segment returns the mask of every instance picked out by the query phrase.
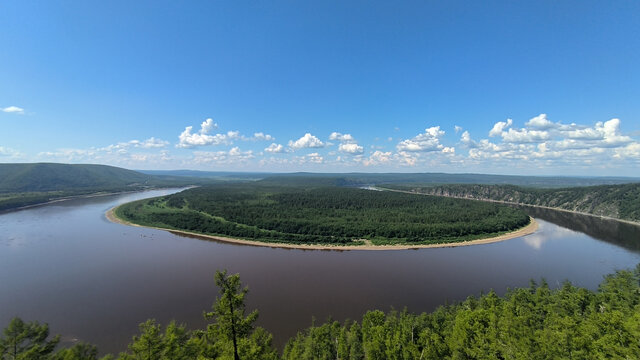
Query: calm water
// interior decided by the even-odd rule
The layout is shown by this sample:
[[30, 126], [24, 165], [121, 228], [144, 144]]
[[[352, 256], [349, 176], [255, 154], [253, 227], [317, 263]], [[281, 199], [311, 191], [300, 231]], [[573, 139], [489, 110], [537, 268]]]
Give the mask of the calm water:
[[97, 344], [102, 353], [122, 351], [140, 323], [149, 318], [155, 318], [164, 324], [173, 319], [195, 328], [204, 326], [202, 312], [209, 309], [216, 295], [212, 276], [217, 268], [241, 273], [242, 281], [249, 286], [248, 306], [260, 310], [259, 324], [272, 332], [278, 345], [312, 322], [312, 317], [324, 322], [329, 316], [339, 320], [359, 318], [368, 309], [408, 308], [412, 312], [429, 311], [446, 302], [459, 301], [470, 295], [493, 289], [502, 294], [509, 287], [528, 286], [529, 280], [545, 278], [553, 287], [567, 279], [578, 285], [595, 289], [603, 276], [618, 269], [631, 268], [640, 262], [640, 227], [559, 212], [528, 209], [541, 225], [539, 231], [532, 235], [499, 243], [467, 247], [397, 251], [304, 251], [233, 245], [178, 236], [167, 232], [108, 223], [103, 213], [115, 205], [141, 198], [169, 194], [175, 189], [68, 201], [0, 215], [0, 327], [4, 327], [13, 316], [49, 323], [54, 334], [62, 334], [66, 342], [81, 340]]

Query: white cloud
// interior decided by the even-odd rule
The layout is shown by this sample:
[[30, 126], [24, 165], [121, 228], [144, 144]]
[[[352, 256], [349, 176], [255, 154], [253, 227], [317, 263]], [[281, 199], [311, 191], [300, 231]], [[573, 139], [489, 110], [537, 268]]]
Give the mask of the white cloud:
[[[131, 140], [100, 148], [80, 149], [64, 149], [38, 155], [44, 159], [66, 162], [92, 162], [143, 168], [176, 166], [209, 168], [213, 165], [241, 170], [250, 170], [258, 168], [286, 171], [376, 167], [389, 170], [406, 167], [412, 171], [457, 171], [464, 168], [470, 171], [530, 173], [537, 169], [546, 173], [568, 170], [568, 175], [577, 169], [585, 174], [596, 169], [594, 174], [606, 173], [604, 169], [635, 169], [640, 163], [640, 143], [637, 135], [623, 133], [620, 119], [612, 119], [588, 125], [566, 124], [550, 121], [546, 114], [530, 118], [521, 129], [510, 119], [496, 123], [491, 128], [492, 138], [474, 139], [471, 133], [457, 126], [459, 141], [450, 144], [439, 126], [430, 127], [413, 138], [396, 140], [396, 147], [376, 146], [375, 142], [360, 145], [354, 136], [338, 132], [331, 133], [325, 143], [310, 133], [282, 144], [267, 140], [273, 136], [258, 131], [248, 138], [235, 131], [218, 134], [211, 134], [217, 126], [210, 118], [203, 122], [196, 133], [191, 127], [185, 128], [186, 136], [177, 147], [192, 147], [198, 144], [230, 144], [237, 140], [270, 141], [252, 151], [244, 151], [234, 145], [225, 151], [180, 151], [178, 157], [172, 157], [167, 147], [169, 142], [153, 137], [143, 140]], [[9, 149], [0, 147], [0, 159], [17, 154]], [[303, 151], [297, 157], [293, 150], [324, 148], [328, 149]], [[637, 170], [628, 170], [626, 174], [637, 176]], [[367, 156], [363, 155], [367, 146]]]
[[263, 150], [266, 152], [271, 153], [281, 153], [285, 152], [284, 147], [284, 146], [280, 144], [273, 143]]
[[166, 141], [152, 137], [143, 141], [133, 140], [129, 142], [129, 143], [135, 147], [146, 148], [162, 148], [168, 145], [169, 143], [170, 142]]
[[506, 123], [501, 121], [496, 123], [495, 123], [492, 129], [490, 131], [488, 136], [493, 137], [501, 135], [504, 129], [511, 126], [513, 123], [512, 119], [507, 119]]
[[213, 135], [209, 135], [210, 131], [218, 127], [210, 117], [201, 123], [200, 131], [196, 133], [192, 133], [193, 127], [188, 125], [183, 132], [179, 136], [179, 142], [175, 147], [182, 148], [189, 148], [199, 146], [227, 144], [232, 144], [234, 140], [240, 139], [240, 135], [238, 131], [229, 131], [226, 133], [221, 133]]
[[114, 152], [118, 152], [123, 154], [128, 152], [128, 149], [133, 148], [145, 148], [143, 149], [161, 148], [166, 147], [170, 142], [152, 137], [143, 141], [137, 140], [131, 140], [127, 142], [122, 142], [115, 144], [109, 145], [105, 147], [96, 149], [99, 151]]
[[405, 151], [401, 151], [396, 154], [396, 159], [401, 165], [408, 166], [415, 166], [417, 162], [418, 159], [416, 155]]
[[464, 131], [461, 136], [460, 141], [465, 147], [472, 148], [477, 147], [477, 146], [476, 142], [472, 140], [469, 132], [468, 131]]
[[340, 144], [338, 150], [341, 152], [352, 154], [362, 154], [364, 150], [364, 148], [356, 143], [342, 143], [344, 144]]
[[484, 138], [477, 142], [473, 141], [468, 133], [462, 133], [461, 142], [469, 148], [467, 161], [475, 161], [490, 160], [492, 165], [501, 160], [501, 166], [562, 168], [576, 168], [588, 166], [595, 168], [611, 168], [611, 166], [621, 166], [640, 160], [640, 143], [636, 140], [620, 131], [620, 120], [615, 118], [604, 122], [599, 122], [592, 126], [578, 125], [574, 123], [567, 125], [557, 122], [550, 122], [544, 113], [526, 122], [526, 127], [521, 129], [513, 128], [505, 129], [513, 125], [510, 121], [497, 123], [489, 134], [493, 136], [501, 136], [502, 142], [496, 144]]
[[306, 155], [305, 158], [306, 162], [318, 164], [320, 164], [324, 162], [324, 159], [319, 153], [315, 152], [316, 153], [311, 153]]
[[0, 157], [18, 158], [22, 156], [22, 154], [16, 150], [12, 149], [13, 148], [4, 147], [0, 146]]
[[387, 163], [391, 161], [392, 153], [390, 152], [375, 151], [369, 158], [364, 160], [363, 163], [366, 166], [377, 165]]
[[261, 132], [256, 132], [255, 134], [254, 132], [253, 140], [266, 141], [272, 141], [276, 139], [272, 136], [268, 134], [265, 134]]
[[289, 141], [289, 146], [294, 150], [305, 148], [321, 148], [326, 145], [316, 137], [310, 134], [311, 133], [306, 133], [306, 134], [294, 142], [293, 140]]
[[456, 125], [455, 124], [454, 129], [456, 134], [463, 130], [463, 127]]
[[353, 142], [356, 140], [349, 134], [342, 134], [338, 132], [334, 132], [330, 134], [329, 139], [329, 140], [333, 140], [343, 142]]
[[[116, 166], [136, 167], [138, 168], [143, 167], [156, 166], [169, 163], [174, 160], [167, 150], [162, 150], [154, 152], [131, 152], [131, 148], [137, 148], [129, 143], [120, 143], [101, 148], [79, 149], [60, 149], [53, 151], [43, 152], [39, 153], [37, 159], [41, 161], [54, 161], [72, 163], [95, 163], [108, 164]], [[127, 145], [122, 147], [123, 144]]]
[[558, 126], [558, 125], [548, 120], [546, 114], [541, 114], [537, 116], [532, 118], [524, 124], [528, 127], [534, 128], [542, 130], [547, 130]]
[[501, 134], [503, 141], [513, 143], [526, 143], [539, 142], [550, 139], [550, 134], [546, 131], [535, 130], [521, 129], [516, 130], [516, 129], [511, 128], [507, 131], [503, 131]]
[[211, 130], [216, 129], [217, 129], [218, 125], [215, 123], [214, 122], [212, 118], [208, 118], [201, 124], [201, 128], [200, 132], [204, 134], [209, 133]]
[[596, 140], [600, 141], [602, 146], [615, 147], [627, 144], [633, 141], [631, 137], [620, 134], [620, 119], [615, 118], [608, 121], [596, 123], [594, 127], [570, 131], [567, 132], [569, 138], [581, 140]]
[[636, 160], [640, 160], [640, 143], [636, 142], [635, 142], [622, 147], [617, 149], [616, 148], [614, 157], [617, 158], [632, 158]]
[[329, 139], [332, 140], [339, 141], [340, 143], [338, 147], [338, 151], [354, 155], [362, 154], [364, 151], [364, 147], [357, 144], [357, 142], [354, 137], [350, 134], [343, 134], [338, 132], [334, 132], [330, 134]]
[[16, 106], [9, 106], [5, 108], [0, 108], [0, 110], [6, 113], [23, 114], [24, 114], [24, 109]]
[[441, 151], [445, 148], [440, 142], [440, 138], [446, 133], [440, 129], [440, 126], [426, 128], [425, 133], [420, 134], [413, 138], [402, 141], [397, 144], [398, 151], [423, 152]]

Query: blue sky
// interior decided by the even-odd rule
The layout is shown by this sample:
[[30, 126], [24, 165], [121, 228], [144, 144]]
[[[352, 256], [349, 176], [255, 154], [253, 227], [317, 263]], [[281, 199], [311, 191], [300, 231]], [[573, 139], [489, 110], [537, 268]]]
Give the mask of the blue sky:
[[640, 176], [640, 20], [639, 1], [485, 1], [423, 1], [387, 2], [357, 1], [98, 1], [0, 1], [0, 162], [36, 162], [101, 163], [135, 169], [182, 169], [260, 171], [470, 172], [535, 175], [609, 175]]

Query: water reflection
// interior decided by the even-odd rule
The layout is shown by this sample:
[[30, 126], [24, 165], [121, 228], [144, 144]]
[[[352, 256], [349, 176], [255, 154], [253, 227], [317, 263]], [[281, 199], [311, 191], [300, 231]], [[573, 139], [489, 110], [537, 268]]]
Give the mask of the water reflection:
[[[640, 252], [640, 225], [636, 225], [598, 217], [548, 209], [525, 206], [520, 207], [530, 215], [530, 216], [547, 221], [560, 226], [560, 229], [568, 229], [586, 234], [592, 237], [627, 249], [636, 252]], [[535, 243], [535, 240], [530, 241]]]
[[545, 221], [540, 221], [540, 218], [538, 218], [538, 229], [535, 233], [528, 235], [523, 238], [524, 243], [528, 245], [535, 250], [541, 250], [544, 244], [551, 239], [564, 238], [575, 236], [577, 233], [570, 229], [552, 225]]

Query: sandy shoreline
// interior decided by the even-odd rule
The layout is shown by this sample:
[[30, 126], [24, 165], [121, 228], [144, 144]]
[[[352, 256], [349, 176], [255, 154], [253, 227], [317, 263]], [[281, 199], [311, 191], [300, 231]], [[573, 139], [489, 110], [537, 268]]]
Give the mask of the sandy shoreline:
[[108, 210], [105, 214], [106, 218], [112, 222], [125, 225], [149, 228], [160, 230], [168, 231], [176, 234], [205, 239], [245, 245], [278, 248], [310, 250], [336, 250], [340, 251], [363, 250], [404, 250], [428, 248], [438, 248], [468, 246], [487, 244], [508, 240], [532, 234], [538, 229], [538, 223], [530, 216], [531, 222], [526, 226], [518, 230], [501, 235], [489, 238], [454, 243], [419, 245], [359, 245], [355, 246], [343, 245], [318, 245], [312, 244], [306, 245], [300, 244], [272, 243], [239, 239], [226, 237], [200, 234], [186, 231], [155, 227], [143, 226], [125, 221], [114, 215], [115, 207]]

